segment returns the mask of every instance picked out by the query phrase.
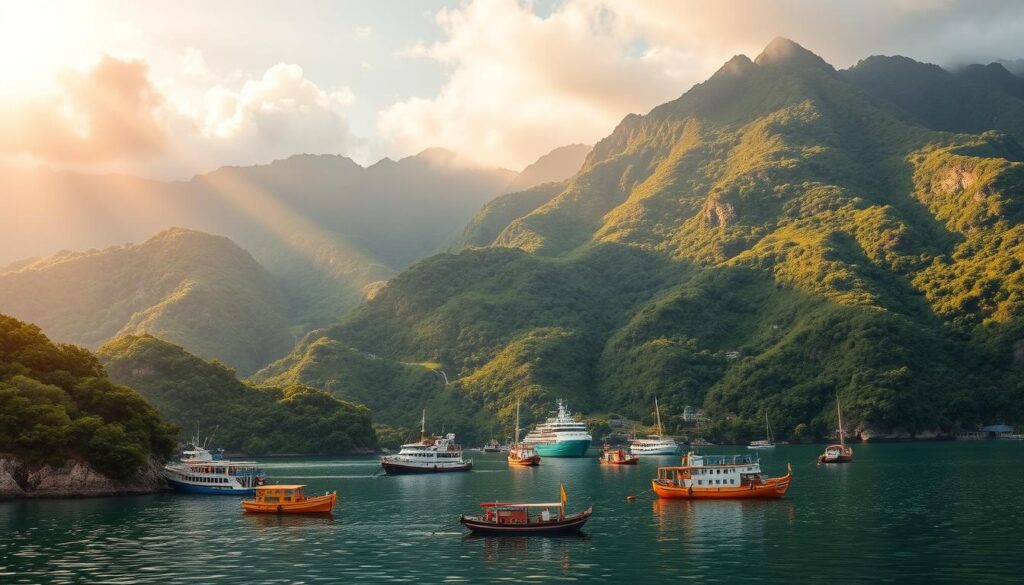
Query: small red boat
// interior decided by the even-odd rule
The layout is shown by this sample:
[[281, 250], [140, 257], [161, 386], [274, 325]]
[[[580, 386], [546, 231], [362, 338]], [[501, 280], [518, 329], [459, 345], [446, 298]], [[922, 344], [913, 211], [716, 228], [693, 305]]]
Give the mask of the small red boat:
[[519, 403], [517, 400], [516, 416], [515, 443], [510, 447], [507, 460], [510, 465], [518, 466], [531, 467], [539, 465], [541, 458], [534, 447], [530, 445], [519, 443], [520, 428], [519, 427]]
[[[579, 532], [594, 512], [592, 506], [576, 514], [566, 514], [566, 491], [561, 487], [561, 502], [543, 503], [520, 503], [484, 502], [479, 505], [485, 510], [482, 516], [461, 515], [458, 521], [475, 534], [504, 535], [541, 535], [562, 534]], [[540, 510], [536, 515], [530, 515], [534, 510]]]
[[637, 465], [639, 461], [639, 456], [630, 455], [623, 449], [612, 449], [606, 444], [599, 459], [600, 464], [615, 465]]

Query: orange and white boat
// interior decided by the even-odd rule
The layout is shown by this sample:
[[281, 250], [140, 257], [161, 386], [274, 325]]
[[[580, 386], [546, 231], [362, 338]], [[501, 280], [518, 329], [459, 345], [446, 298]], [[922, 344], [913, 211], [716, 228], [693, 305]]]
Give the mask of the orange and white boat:
[[827, 446], [825, 450], [818, 458], [818, 464], [845, 463], [853, 462], [853, 449], [845, 445], [845, 438], [843, 428], [840, 399], [837, 393], [837, 412], [838, 432], [840, 443]]
[[658, 477], [652, 481], [653, 490], [660, 498], [675, 499], [762, 499], [781, 498], [789, 488], [792, 474], [791, 467], [787, 464], [787, 475], [780, 477], [762, 478], [759, 460], [753, 455], [697, 455], [691, 452], [683, 456], [681, 467], [658, 467]]
[[256, 487], [255, 500], [244, 500], [241, 504], [244, 512], [257, 513], [332, 513], [337, 499], [337, 492], [333, 492], [320, 496], [307, 497], [304, 492], [305, 485], [269, 485]]
[[515, 438], [514, 442], [510, 447], [507, 458], [508, 464], [516, 466], [531, 467], [539, 465], [541, 458], [533, 446], [519, 442], [520, 429], [519, 424], [519, 403], [517, 400]]
[[630, 454], [623, 449], [613, 449], [606, 444], [599, 459], [600, 464], [613, 465], [637, 465], [639, 461], [639, 456]]

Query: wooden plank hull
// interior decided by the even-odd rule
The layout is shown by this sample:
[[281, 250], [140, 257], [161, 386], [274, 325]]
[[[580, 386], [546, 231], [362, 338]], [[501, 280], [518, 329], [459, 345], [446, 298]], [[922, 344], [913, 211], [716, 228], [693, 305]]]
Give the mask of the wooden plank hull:
[[787, 476], [766, 479], [764, 484], [751, 484], [747, 486], [725, 487], [682, 487], [661, 483], [657, 480], [652, 481], [653, 490], [659, 497], [669, 499], [774, 499], [783, 497], [790, 485], [791, 474], [787, 472]]
[[535, 522], [524, 524], [502, 524], [485, 521], [478, 517], [461, 515], [458, 521], [475, 534], [500, 535], [513, 535], [517, 536], [530, 535], [546, 535], [575, 533], [580, 531], [592, 514], [592, 507], [583, 512], [568, 516], [561, 520], [555, 520], [547, 522]]
[[516, 466], [538, 466], [542, 458], [538, 455], [534, 455], [534, 456], [526, 458], [518, 458], [508, 457], [508, 464]]
[[302, 514], [319, 513], [332, 513], [335, 506], [337, 495], [336, 492], [322, 496], [311, 497], [298, 502], [264, 503], [253, 501], [243, 501], [241, 504], [244, 511], [250, 513]]

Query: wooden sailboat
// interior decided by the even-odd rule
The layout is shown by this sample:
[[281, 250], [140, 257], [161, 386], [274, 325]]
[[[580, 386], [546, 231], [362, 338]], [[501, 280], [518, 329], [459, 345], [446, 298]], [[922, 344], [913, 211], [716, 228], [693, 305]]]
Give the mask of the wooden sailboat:
[[520, 405], [517, 399], [516, 418], [516, 425], [514, 441], [508, 453], [507, 459], [510, 465], [523, 466], [535, 466], [539, 464], [541, 460], [540, 456], [532, 445], [523, 444], [519, 442], [520, 430], [520, 422], [519, 415]]
[[837, 414], [840, 443], [827, 446], [825, 450], [818, 458], [818, 463], [848, 463], [853, 461], [853, 450], [845, 445], [845, 440], [842, 419], [840, 400], [837, 392]]

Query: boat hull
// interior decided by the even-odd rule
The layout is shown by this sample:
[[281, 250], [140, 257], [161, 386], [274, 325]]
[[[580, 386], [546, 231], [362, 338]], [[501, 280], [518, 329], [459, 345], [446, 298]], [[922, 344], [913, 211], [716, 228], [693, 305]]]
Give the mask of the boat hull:
[[183, 482], [169, 478], [165, 476], [165, 480], [174, 491], [184, 493], [211, 495], [221, 495], [242, 496], [255, 494], [255, 488], [234, 488], [227, 486], [222, 486], [200, 485]]
[[496, 535], [512, 535], [516, 536], [533, 535], [551, 535], [577, 533], [581, 530], [592, 514], [592, 507], [583, 512], [568, 516], [564, 519], [547, 522], [538, 522], [523, 524], [501, 524], [484, 521], [478, 517], [460, 516], [459, 522], [475, 534]]
[[471, 470], [474, 462], [470, 461], [455, 465], [430, 465], [424, 466], [412, 465], [384, 460], [382, 460], [381, 465], [387, 475], [431, 474], [436, 473], [459, 472], [466, 472]]
[[670, 446], [655, 448], [648, 448], [631, 446], [630, 449], [631, 454], [637, 456], [654, 456], [675, 455], [680, 451], [678, 446]]
[[532, 446], [541, 457], [567, 458], [576, 457], [584, 457], [592, 441], [580, 439], [573, 439], [546, 444], [536, 444]]
[[515, 466], [519, 466], [530, 467], [539, 465], [541, 458], [539, 455], [535, 455], [531, 457], [522, 458], [518, 458], [508, 457], [508, 464]]
[[617, 460], [609, 460], [601, 458], [599, 462], [604, 465], [637, 465], [639, 461], [639, 456], [633, 456], [625, 459]]
[[300, 514], [319, 514], [332, 513], [336, 503], [337, 494], [335, 492], [322, 496], [311, 497], [299, 502], [286, 502], [274, 504], [270, 503], [262, 503], [254, 501], [243, 501], [241, 505], [244, 511], [248, 513]]
[[782, 477], [766, 479], [764, 484], [732, 487], [696, 487], [682, 487], [660, 483], [656, 480], [652, 480], [652, 488], [659, 497], [665, 499], [714, 499], [718, 500], [727, 499], [775, 499], [783, 497], [790, 485], [791, 474]]
[[[836, 446], [831, 446], [826, 449], [827, 450], [818, 457], [818, 464], [849, 463], [853, 461], [853, 448]], [[838, 450], [838, 454], [834, 455], [830, 455], [827, 451], [834, 448]]]

